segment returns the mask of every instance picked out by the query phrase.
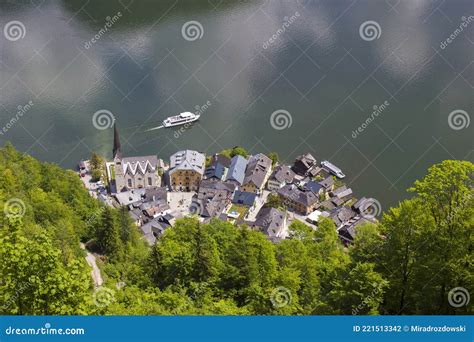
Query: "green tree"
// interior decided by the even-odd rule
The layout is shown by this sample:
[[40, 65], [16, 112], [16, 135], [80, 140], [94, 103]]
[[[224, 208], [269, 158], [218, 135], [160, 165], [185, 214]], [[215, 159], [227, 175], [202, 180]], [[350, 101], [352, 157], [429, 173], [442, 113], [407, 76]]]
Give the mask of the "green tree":
[[271, 193], [271, 194], [268, 195], [266, 203], [265, 202], [264, 207], [268, 208], [283, 209], [284, 209], [284, 207], [281, 199], [279, 195]]
[[272, 161], [272, 166], [275, 166], [279, 161], [279, 155], [275, 152], [270, 152], [269, 154], [268, 152], [268, 156]]
[[50, 239], [44, 231], [29, 239], [21, 235], [21, 222], [10, 222], [15, 233], [2, 236], [0, 240], [0, 260], [8, 261], [0, 263], [0, 276], [2, 280], [0, 287], [0, 297], [3, 304], [0, 310], [1, 314], [57, 315], [72, 314], [86, 314], [89, 294], [90, 278], [84, 266], [84, 261], [73, 260], [67, 264], [63, 264], [60, 250], [54, 247]]
[[240, 155], [246, 158], [248, 157], [248, 153], [244, 148], [239, 146], [234, 146], [236, 147], [233, 147], [230, 153], [230, 156], [231, 158], [237, 155]]
[[97, 228], [97, 244], [100, 250], [104, 253], [108, 255], [111, 259], [116, 260], [121, 256], [122, 248], [122, 244], [120, 238], [120, 233], [115, 216], [113, 210], [108, 207], [103, 207], [100, 222]]

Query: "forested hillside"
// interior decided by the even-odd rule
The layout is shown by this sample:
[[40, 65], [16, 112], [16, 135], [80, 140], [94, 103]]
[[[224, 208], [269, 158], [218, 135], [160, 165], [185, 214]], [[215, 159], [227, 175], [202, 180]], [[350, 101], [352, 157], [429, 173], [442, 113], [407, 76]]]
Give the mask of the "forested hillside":
[[[446, 161], [430, 168], [426, 176], [409, 190], [414, 196], [385, 212], [379, 224], [362, 226], [353, 245], [347, 248], [340, 243], [334, 224], [329, 220], [321, 220], [317, 232], [300, 222], [291, 225], [292, 237], [277, 244], [268, 241], [262, 233], [217, 220], [201, 225], [196, 218], [183, 219], [165, 233], [152, 248], [143, 242], [126, 209], [109, 209], [90, 197], [75, 173], [21, 154], [10, 145], [0, 150], [0, 314], [115, 314], [122, 315], [221, 314], [225, 315], [276, 314], [301, 315], [340, 314], [472, 314], [472, 301], [463, 306], [453, 305], [452, 290], [458, 288], [474, 291], [473, 248], [474, 211], [473, 202], [474, 165], [466, 161]], [[105, 282], [104, 288], [94, 288], [81, 242], [101, 257], [99, 262]]]

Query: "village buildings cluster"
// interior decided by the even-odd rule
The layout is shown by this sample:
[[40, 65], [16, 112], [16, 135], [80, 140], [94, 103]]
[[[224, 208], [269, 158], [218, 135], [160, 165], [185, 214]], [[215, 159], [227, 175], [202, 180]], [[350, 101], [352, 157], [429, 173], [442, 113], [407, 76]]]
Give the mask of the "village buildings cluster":
[[[246, 225], [267, 235], [270, 240], [277, 242], [290, 236], [288, 228], [290, 223], [297, 219], [317, 229], [318, 220], [323, 216], [332, 219], [336, 226], [340, 239], [347, 244], [353, 240], [357, 232], [357, 226], [363, 223], [376, 221], [369, 215], [365, 215], [365, 211], [370, 204], [370, 199], [356, 199], [352, 191], [327, 168], [318, 163], [315, 157], [309, 153], [297, 157], [292, 166], [275, 163], [267, 155], [260, 153], [246, 157], [237, 154], [230, 158], [222, 154], [217, 154], [207, 157], [202, 153], [192, 150], [182, 150], [171, 155], [168, 162], [153, 156], [122, 157], [118, 130], [114, 128], [113, 162], [106, 163], [107, 175], [109, 179], [110, 193], [117, 205], [128, 207], [131, 217], [142, 232], [145, 239], [151, 244], [180, 217], [196, 215], [204, 222], [217, 219]], [[269, 198], [277, 198], [280, 205], [269, 205]]]

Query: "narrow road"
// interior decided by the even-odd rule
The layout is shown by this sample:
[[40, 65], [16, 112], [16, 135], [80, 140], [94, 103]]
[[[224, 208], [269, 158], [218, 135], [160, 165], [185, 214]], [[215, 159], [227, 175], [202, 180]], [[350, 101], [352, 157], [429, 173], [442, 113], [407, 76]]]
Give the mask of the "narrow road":
[[97, 265], [96, 261], [96, 257], [93, 254], [86, 250], [84, 243], [80, 243], [81, 248], [86, 251], [87, 254], [85, 259], [88, 264], [92, 269], [91, 274], [94, 284], [95, 287], [100, 287], [103, 283], [103, 281], [100, 270]]

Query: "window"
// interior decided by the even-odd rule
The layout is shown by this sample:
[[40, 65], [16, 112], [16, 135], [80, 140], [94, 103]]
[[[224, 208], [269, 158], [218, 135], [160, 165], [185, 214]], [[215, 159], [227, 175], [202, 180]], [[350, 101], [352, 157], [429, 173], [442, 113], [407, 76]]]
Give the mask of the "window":
[[128, 179], [128, 187], [130, 187], [131, 189], [132, 185], [132, 180], [130, 179]]
[[148, 185], [151, 186], [152, 184], [152, 178], [150, 177], [148, 177]]

